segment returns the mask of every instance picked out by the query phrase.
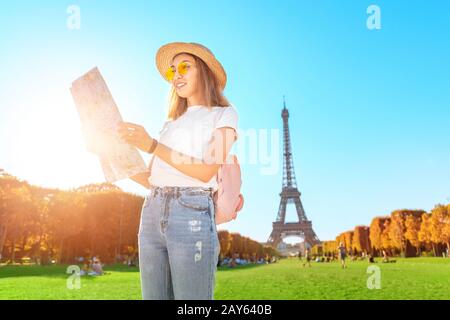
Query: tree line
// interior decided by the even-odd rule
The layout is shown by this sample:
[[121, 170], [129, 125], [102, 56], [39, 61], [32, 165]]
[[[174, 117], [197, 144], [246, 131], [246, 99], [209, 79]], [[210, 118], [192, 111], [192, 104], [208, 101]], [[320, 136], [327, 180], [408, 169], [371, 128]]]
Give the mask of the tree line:
[[[99, 256], [106, 263], [119, 262], [125, 258], [138, 256], [138, 241], [137, 236], [144, 197], [124, 192], [115, 185], [107, 183], [91, 184], [68, 190], [61, 190], [32, 185], [0, 170], [0, 261], [21, 262], [25, 259], [44, 265], [53, 261], [57, 263], [75, 263], [77, 257], [86, 257]], [[272, 248], [266, 247], [251, 239], [238, 234], [218, 231], [222, 258], [238, 254], [242, 257], [264, 257], [277, 254]]]
[[315, 254], [336, 254], [339, 243], [343, 244], [348, 252], [353, 255], [357, 255], [362, 253], [371, 254], [375, 256], [381, 256], [383, 251], [392, 256], [398, 255], [407, 257], [416, 256], [440, 256], [443, 254], [447, 254], [450, 249], [450, 205], [437, 204], [429, 213], [423, 210], [411, 210], [405, 209], [392, 211], [390, 215], [386, 216], [379, 216], [372, 219], [370, 226], [357, 226], [352, 230], [347, 231], [338, 235], [335, 240], [325, 241], [321, 244], [313, 247], [312, 250]]
[[260, 243], [247, 237], [242, 236], [238, 233], [230, 233], [226, 230], [222, 230], [218, 232], [218, 235], [221, 249], [220, 250], [220, 255], [222, 259], [226, 257], [230, 258], [237, 254], [241, 259], [246, 259], [250, 261], [256, 261], [261, 258], [265, 259], [269, 259], [274, 256], [279, 257], [280, 253], [272, 247], [267, 245], [263, 245]]

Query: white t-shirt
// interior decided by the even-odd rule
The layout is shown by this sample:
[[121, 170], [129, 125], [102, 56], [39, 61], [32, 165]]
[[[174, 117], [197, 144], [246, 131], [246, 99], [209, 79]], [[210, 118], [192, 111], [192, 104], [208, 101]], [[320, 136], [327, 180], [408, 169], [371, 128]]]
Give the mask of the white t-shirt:
[[[236, 137], [238, 133], [238, 114], [235, 108], [231, 105], [227, 107], [213, 107], [209, 110], [206, 106], [197, 105], [190, 106], [184, 114], [175, 120], [166, 121], [162, 129], [159, 133], [159, 137], [158, 141], [174, 150], [198, 159], [202, 159], [208, 144], [211, 139], [214, 129], [224, 127], [230, 127], [236, 129]], [[151, 185], [160, 186], [177, 186], [190, 187], [194, 186], [207, 187], [211, 187], [217, 191], [217, 185], [216, 176], [206, 183], [186, 175], [161, 159], [155, 156], [151, 170], [151, 174], [148, 180]]]

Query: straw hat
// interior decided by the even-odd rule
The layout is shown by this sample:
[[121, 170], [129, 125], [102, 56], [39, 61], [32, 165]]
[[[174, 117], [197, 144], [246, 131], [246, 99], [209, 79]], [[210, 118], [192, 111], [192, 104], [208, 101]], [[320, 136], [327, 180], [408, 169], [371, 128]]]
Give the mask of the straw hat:
[[215, 76], [222, 90], [225, 88], [227, 79], [225, 71], [221, 64], [215, 57], [213, 53], [209, 49], [199, 43], [174, 42], [162, 46], [158, 51], [156, 55], [156, 64], [159, 71], [163, 78], [170, 82], [166, 77], [166, 73], [172, 62], [173, 57], [180, 53], [186, 53], [194, 55], [202, 59], [211, 70]]

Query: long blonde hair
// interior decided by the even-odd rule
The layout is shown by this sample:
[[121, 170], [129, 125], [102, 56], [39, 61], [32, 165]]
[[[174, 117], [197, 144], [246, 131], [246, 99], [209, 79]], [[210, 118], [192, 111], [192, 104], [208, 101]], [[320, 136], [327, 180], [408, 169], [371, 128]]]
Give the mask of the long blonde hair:
[[[203, 60], [196, 56], [188, 53], [190, 55], [194, 58], [198, 70], [197, 79], [200, 85], [201, 90], [207, 106], [209, 109], [213, 106], [228, 107], [230, 104], [224, 95], [213, 73]], [[170, 92], [168, 119], [171, 120], [175, 120], [186, 112], [188, 107], [187, 98], [179, 97], [172, 85]]]

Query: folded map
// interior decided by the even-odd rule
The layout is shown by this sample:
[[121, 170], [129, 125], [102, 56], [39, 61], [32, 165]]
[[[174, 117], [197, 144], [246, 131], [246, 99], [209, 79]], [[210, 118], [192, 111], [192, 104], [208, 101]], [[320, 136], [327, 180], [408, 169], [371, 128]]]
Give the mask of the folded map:
[[96, 67], [73, 82], [70, 89], [81, 120], [82, 130], [86, 145], [88, 150], [98, 155], [105, 177], [108, 182], [114, 182], [147, 171], [145, 163], [138, 150], [121, 139], [117, 131], [117, 127], [119, 123], [123, 122], [121, 115], [103, 78], [98, 69]]

